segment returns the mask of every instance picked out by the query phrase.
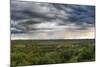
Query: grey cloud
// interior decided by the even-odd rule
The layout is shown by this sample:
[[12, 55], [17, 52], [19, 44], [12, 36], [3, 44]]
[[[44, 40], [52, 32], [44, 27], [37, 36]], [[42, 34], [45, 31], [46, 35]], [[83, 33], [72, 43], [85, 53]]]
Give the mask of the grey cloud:
[[[65, 31], [65, 29], [68, 30], [68, 29], [72, 31], [77, 30], [84, 30], [88, 28], [89, 27], [94, 27], [95, 23], [95, 7], [93, 6], [80, 5], [66, 4], [61, 4], [51, 3], [35, 2], [17, 1], [19, 0], [11, 0], [11, 27], [12, 28], [11, 31], [13, 33], [26, 33], [33, 32], [42, 31], [40, 32], [46, 31], [44, 32], [48, 31], [52, 31], [55, 29], [47, 28], [35, 28], [35, 23], [36, 24], [45, 23], [50, 22], [51, 24], [55, 22], [57, 23], [57, 27], [62, 26], [68, 26], [70, 24], [75, 24], [75, 27], [77, 28], [64, 28]], [[33, 25], [34, 27], [30, 27], [30, 25]]]

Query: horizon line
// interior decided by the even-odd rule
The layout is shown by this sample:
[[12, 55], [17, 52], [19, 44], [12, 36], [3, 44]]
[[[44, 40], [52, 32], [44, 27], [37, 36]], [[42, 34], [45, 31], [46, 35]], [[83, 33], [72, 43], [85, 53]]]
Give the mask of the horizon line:
[[9, 39], [12, 40], [74, 40], [72, 39], [76, 40], [81, 39], [79, 40], [84, 39], [96, 39], [94, 38], [69, 38], [67, 39]]

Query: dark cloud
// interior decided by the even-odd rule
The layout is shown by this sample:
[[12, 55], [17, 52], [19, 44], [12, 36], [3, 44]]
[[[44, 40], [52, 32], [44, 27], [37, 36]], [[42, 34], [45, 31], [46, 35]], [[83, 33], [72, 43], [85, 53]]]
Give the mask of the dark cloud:
[[[38, 31], [54, 30], [54, 29], [57, 30], [56, 28], [63, 28], [67, 30], [68, 29], [73, 31], [74, 30], [84, 30], [90, 27], [94, 27], [95, 23], [95, 6], [80, 5], [68, 4], [63, 4], [51, 3], [35, 2], [17, 1], [19, 0], [11, 0], [11, 21], [12, 19], [11, 24], [11, 32], [14, 33], [27, 33], [31, 31], [33, 32]], [[45, 27], [44, 25], [47, 25], [44, 23], [47, 23], [48, 26]], [[72, 28], [68, 27], [70, 24]], [[43, 23], [45, 24], [41, 24], [42, 23]], [[52, 24], [55, 23], [57, 24]], [[51, 25], [48, 25], [49, 24]]]

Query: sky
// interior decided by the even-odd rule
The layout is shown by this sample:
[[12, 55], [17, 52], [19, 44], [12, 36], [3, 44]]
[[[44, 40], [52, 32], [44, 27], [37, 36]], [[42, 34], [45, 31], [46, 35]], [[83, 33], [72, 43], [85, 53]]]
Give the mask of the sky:
[[95, 38], [95, 6], [83, 5], [67, 4], [52, 3], [42, 2], [27, 1], [11, 0], [11, 38], [12, 40], [21, 39], [52, 39], [90, 39]]

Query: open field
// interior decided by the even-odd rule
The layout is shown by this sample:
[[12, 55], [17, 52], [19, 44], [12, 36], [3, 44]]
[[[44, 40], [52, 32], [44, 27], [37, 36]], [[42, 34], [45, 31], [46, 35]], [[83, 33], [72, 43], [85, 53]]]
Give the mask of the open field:
[[11, 40], [11, 66], [15, 66], [13, 67], [17, 66], [30, 65], [34, 65], [49, 64], [64, 63], [82, 62], [96, 61], [95, 60], [95, 39], [72, 39], [67, 40]]

